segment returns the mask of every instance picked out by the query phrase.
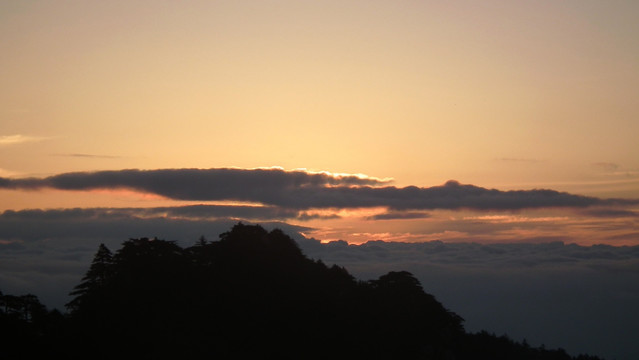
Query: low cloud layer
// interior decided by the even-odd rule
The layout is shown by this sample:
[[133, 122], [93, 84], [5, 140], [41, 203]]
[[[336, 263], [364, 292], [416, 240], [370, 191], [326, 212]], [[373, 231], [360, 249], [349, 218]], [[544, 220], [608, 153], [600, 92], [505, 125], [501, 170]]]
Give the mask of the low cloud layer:
[[[466, 319], [466, 327], [473, 332], [483, 329], [500, 334], [507, 333], [519, 342], [525, 337], [533, 346], [544, 344], [548, 347], [563, 347], [572, 354], [583, 352], [619, 359], [634, 359], [639, 352], [635, 337], [639, 330], [639, 314], [635, 311], [639, 298], [639, 246], [582, 246], [557, 242], [538, 244], [525, 243], [509, 244], [447, 243], [439, 241], [406, 243], [370, 241], [358, 246], [339, 241], [325, 243], [300, 235], [312, 229], [279, 222], [263, 223], [269, 229], [278, 227], [294, 237], [308, 257], [344, 266], [359, 279], [366, 280], [375, 278], [389, 271], [406, 270], [415, 274], [427, 291], [433, 294], [448, 307]], [[0, 215], [0, 290], [7, 293], [35, 293], [49, 306], [61, 308], [69, 299], [67, 295], [86, 271], [99, 244], [104, 243], [113, 250], [132, 237], [155, 237], [176, 241], [183, 246], [191, 246], [202, 235], [211, 240], [216, 240], [219, 234], [228, 230], [238, 220], [218, 217], [226, 212], [224, 208], [189, 206], [177, 208], [126, 209], [83, 209], [6, 211]], [[273, 209], [244, 209], [243, 211], [269, 211]]]
[[586, 207], [596, 205], [619, 205], [638, 204], [639, 200], [602, 199], [543, 189], [511, 191], [503, 191], [462, 184], [456, 181], [450, 181], [443, 185], [430, 187], [402, 187], [388, 186], [386, 181], [374, 178], [352, 175], [338, 176], [326, 173], [311, 173], [303, 171], [286, 171], [278, 169], [166, 169], [162, 170], [130, 170], [66, 173], [44, 178], [34, 178], [18, 179], [0, 178], [0, 188], [30, 190], [37, 190], [47, 188], [87, 191], [98, 189], [130, 189], [145, 193], [150, 193], [177, 200], [220, 201], [233, 201], [257, 203], [291, 209], [381, 207], [399, 210], [465, 209], [495, 210], [514, 210], [532, 208], [565, 207]]
[[[78, 282], [87, 268], [99, 244], [103, 243], [115, 250], [128, 238], [155, 237], [178, 242], [183, 246], [192, 245], [202, 236], [210, 240], [216, 240], [220, 234], [230, 229], [239, 219], [224, 217], [224, 208], [204, 207], [182, 207], [177, 208], [127, 209], [92, 208], [86, 209], [34, 210], [6, 211], [0, 215], [0, 291], [8, 293], [32, 293], [40, 297], [49, 306], [64, 310], [64, 305], [69, 299], [67, 295]], [[306, 227], [291, 225], [278, 221], [263, 221], [263, 225], [268, 229], [279, 228], [290, 234], [295, 234], [297, 240], [301, 238], [300, 232], [309, 231]]]
[[[127, 189], [177, 200], [218, 201], [228, 204], [176, 206], [148, 207], [8, 210], [0, 214], [0, 290], [7, 293], [35, 293], [49, 306], [61, 308], [87, 268], [100, 242], [115, 250], [128, 238], [153, 237], [177, 241], [183, 246], [190, 246], [202, 235], [212, 241], [238, 221], [259, 222], [269, 229], [277, 227], [294, 236], [309, 257], [343, 265], [359, 279], [373, 279], [388, 271], [405, 270], [415, 273], [427, 290], [466, 319], [468, 329], [507, 333], [517, 340], [525, 338], [533, 345], [561, 346], [572, 353], [586, 352], [619, 359], [639, 359], [639, 349], [633, 335], [639, 333], [639, 314], [635, 311], [639, 298], [639, 246], [581, 246], [567, 243], [637, 244], [639, 214], [635, 206], [639, 201], [630, 199], [603, 199], [549, 190], [500, 191], [451, 181], [434, 187], [390, 187], [388, 180], [356, 175], [340, 175], [276, 169], [169, 169], [161, 170], [131, 170], [67, 173], [41, 178], [0, 178], [0, 188], [19, 191]], [[347, 232], [364, 245], [356, 246], [341, 240], [325, 244], [301, 234], [327, 239], [344, 239]], [[377, 239], [409, 241], [413, 242], [368, 241]], [[493, 242], [519, 242], [499, 245]], [[308, 226], [289, 225], [289, 221]]]
[[324, 262], [342, 264], [359, 279], [371, 279], [392, 270], [401, 269], [414, 273], [427, 291], [433, 294], [448, 307], [465, 318], [467, 329], [473, 331], [484, 329], [499, 335], [506, 333], [517, 341], [525, 339], [534, 346], [562, 347], [572, 354], [585, 353], [596, 354], [609, 359], [636, 359], [639, 355], [639, 345], [636, 341], [636, 335], [639, 331], [639, 313], [635, 310], [639, 299], [639, 246], [626, 246], [618, 247], [606, 245], [583, 246], [558, 242], [537, 244], [525, 243], [493, 244], [428, 242], [420, 243], [400, 243], [373, 241], [358, 245], [350, 245], [342, 240], [324, 244], [311, 240], [301, 242], [304, 250], [311, 258], [322, 258]]
[[[296, 212], [287, 212], [273, 207], [213, 206], [196, 206], [143, 208], [81, 208], [67, 209], [6, 211], [0, 214], [0, 242], [7, 244], [11, 243], [16, 244], [60, 238], [75, 239], [91, 238], [93, 233], [98, 233], [100, 238], [125, 240], [131, 237], [147, 237], [162, 236], [168, 239], [197, 238], [202, 235], [217, 237], [218, 233], [212, 230], [228, 227], [240, 219], [263, 219], [266, 223], [302, 216]], [[298, 231], [308, 230], [308, 228], [277, 223], [289, 230]]]
[[420, 219], [429, 218], [430, 216], [429, 214], [424, 212], [410, 211], [388, 211], [383, 213], [374, 215], [367, 217], [368, 220], [397, 220], [416, 219]]

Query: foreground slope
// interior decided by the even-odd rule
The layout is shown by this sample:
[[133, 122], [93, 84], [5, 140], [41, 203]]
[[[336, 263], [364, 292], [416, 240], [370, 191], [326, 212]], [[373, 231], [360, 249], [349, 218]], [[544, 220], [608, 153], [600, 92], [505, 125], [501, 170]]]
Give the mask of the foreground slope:
[[115, 356], [124, 351], [135, 351], [142, 355], [157, 356], [187, 354], [278, 356], [290, 358], [329, 357], [337, 354], [415, 357], [425, 355], [437, 358], [450, 351], [452, 345], [463, 333], [460, 317], [447, 310], [430, 295], [425, 293], [416, 279], [407, 272], [393, 272], [369, 282], [358, 282], [344, 269], [337, 266], [328, 267], [320, 261], [314, 261], [304, 256], [294, 241], [279, 230], [268, 232], [259, 226], [238, 224], [214, 242], [203, 241], [192, 247], [183, 249], [173, 243], [159, 240], [136, 239], [125, 242], [122, 248], [113, 255], [102, 245], [87, 275], [73, 293], [76, 297], [69, 305], [78, 327], [82, 329], [81, 342], [91, 348], [107, 343], [112, 345], [104, 350]]
[[[114, 254], [106, 246], [100, 246], [86, 275], [72, 293], [74, 299], [68, 304], [69, 316], [47, 332], [33, 330], [32, 340], [8, 345], [8, 358], [28, 358], [52, 353], [74, 358], [114, 359], [119, 358], [246, 358], [320, 359], [335, 358], [460, 359], [574, 359], [561, 350], [537, 349], [486, 333], [469, 334], [464, 331], [461, 317], [448, 310], [431, 295], [426, 293], [413, 275], [404, 271], [391, 272], [371, 281], [357, 281], [343, 268], [307, 258], [291, 238], [278, 229], [268, 232], [259, 226], [239, 223], [213, 243], [202, 239], [192, 247], [182, 248], [174, 243], [156, 239], [130, 239]], [[580, 359], [597, 359], [581, 355]]]

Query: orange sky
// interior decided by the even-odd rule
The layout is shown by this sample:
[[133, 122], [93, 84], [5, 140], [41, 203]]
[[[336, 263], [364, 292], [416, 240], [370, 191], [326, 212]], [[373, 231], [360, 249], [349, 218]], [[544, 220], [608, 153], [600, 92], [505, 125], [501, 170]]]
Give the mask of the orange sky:
[[[452, 179], [482, 187], [504, 190], [546, 188], [597, 197], [639, 198], [639, 108], [635, 98], [639, 91], [638, 3], [583, 1], [502, 2], [372, 1], [193, 1], [186, 3], [167, 1], [52, 2], [24, 1], [0, 3], [0, 142], [0, 178], [42, 177], [74, 171], [181, 168], [270, 167], [365, 174], [380, 178], [394, 178], [393, 186], [431, 187]], [[420, 238], [463, 239], [468, 218], [486, 214], [457, 214], [446, 222], [439, 212], [426, 219], [394, 221], [315, 220], [311, 222], [327, 238], [398, 238], [398, 233]], [[88, 207], [139, 207], [192, 204], [123, 193], [50, 191], [30, 192], [0, 189], [0, 210], [35, 208]], [[614, 219], [621, 228], [589, 234], [602, 220], [572, 214], [558, 214], [553, 221], [565, 225], [559, 229], [531, 224], [523, 214], [520, 226], [489, 233], [494, 239], [565, 236], [609, 241], [621, 232], [631, 233], [637, 222], [629, 218]]]

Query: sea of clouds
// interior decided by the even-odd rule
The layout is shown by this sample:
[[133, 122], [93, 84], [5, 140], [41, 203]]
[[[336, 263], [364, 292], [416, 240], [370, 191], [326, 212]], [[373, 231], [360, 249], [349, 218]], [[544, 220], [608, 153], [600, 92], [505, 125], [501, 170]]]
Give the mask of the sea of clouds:
[[[486, 330], [537, 346], [544, 345], [549, 348], [561, 347], [572, 354], [586, 353], [599, 355], [610, 359], [627, 360], [639, 358], [639, 345], [636, 341], [639, 323], [639, 246], [613, 246], [605, 245], [583, 246], [559, 242], [494, 244], [430, 242], [402, 243], [370, 241], [360, 245], [350, 245], [343, 241], [324, 243], [301, 235], [305, 228], [280, 222], [262, 224], [267, 230], [277, 227], [292, 235], [308, 257], [343, 266], [360, 281], [374, 279], [389, 271], [405, 270], [414, 274], [421, 282], [425, 290], [432, 294], [448, 308], [464, 318], [466, 329], [470, 331]], [[71, 209], [58, 211], [4, 212], [0, 218], [0, 291], [11, 294], [34, 293], [50, 308], [64, 309], [69, 293], [85, 273], [100, 243], [104, 243], [114, 252], [129, 238], [152, 237], [176, 241], [182, 246], [191, 246], [202, 236], [215, 241], [219, 234], [229, 230], [237, 220], [182, 220], [174, 218], [124, 216], [121, 212], [110, 213], [104, 210]]]

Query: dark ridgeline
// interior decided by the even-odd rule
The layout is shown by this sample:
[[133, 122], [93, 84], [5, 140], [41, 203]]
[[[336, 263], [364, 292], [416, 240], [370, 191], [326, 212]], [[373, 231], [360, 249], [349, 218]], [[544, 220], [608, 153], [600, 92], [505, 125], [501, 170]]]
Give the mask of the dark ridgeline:
[[53, 358], [68, 354], [68, 351], [60, 351], [71, 343], [67, 326], [68, 321], [62, 313], [57, 310], [47, 310], [35, 295], [30, 294], [18, 296], [0, 293], [0, 359], [32, 359], [47, 356]]
[[60, 314], [34, 311], [50, 319], [37, 326], [37, 315], [17, 315], [5, 309], [2, 313], [2, 336], [12, 327], [21, 331], [0, 355], [2, 359], [63, 355], [69, 358], [113, 359], [130, 358], [154, 359], [167, 358], [223, 358], [334, 359], [339, 358], [412, 359], [599, 359], [587, 356], [571, 357], [562, 350], [538, 349], [487, 333], [469, 334], [464, 331], [461, 317], [443, 307], [433, 296], [424, 292], [418, 280], [406, 271], [390, 272], [376, 280], [365, 282], [355, 280], [344, 268], [308, 259], [291, 238], [278, 229], [268, 232], [261, 227], [239, 223], [213, 243], [201, 238], [194, 246], [184, 249], [172, 242], [155, 239], [130, 239], [114, 255], [104, 245], [100, 246], [86, 275], [71, 294], [75, 298], [67, 305], [70, 311], [66, 319]]

